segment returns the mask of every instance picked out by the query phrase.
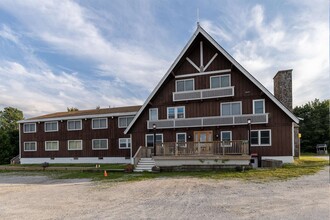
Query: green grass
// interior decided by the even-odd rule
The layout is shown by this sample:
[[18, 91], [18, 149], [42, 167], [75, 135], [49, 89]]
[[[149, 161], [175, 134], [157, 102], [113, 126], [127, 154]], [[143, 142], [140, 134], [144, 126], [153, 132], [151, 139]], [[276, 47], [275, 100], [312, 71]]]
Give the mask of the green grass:
[[[329, 161], [324, 160], [317, 158], [304, 156], [297, 160], [296, 159], [294, 164], [285, 164], [282, 168], [270, 169], [259, 169], [245, 170], [244, 172], [240, 172], [233, 170], [210, 171], [190, 172], [172, 172], [150, 173], [134, 173], [112, 172], [108, 172], [108, 176], [104, 177], [102, 172], [93, 172], [71, 171], [20, 171], [14, 171], [22, 174], [41, 175], [46, 175], [52, 178], [64, 179], [77, 178], [86, 178], [98, 181], [120, 182], [127, 181], [137, 181], [155, 178], [178, 178], [187, 177], [211, 179], [237, 179], [249, 181], [257, 181], [259, 182], [277, 180], [285, 180], [302, 176], [303, 175], [311, 175], [316, 173], [329, 164]], [[115, 165], [109, 165], [112, 169]]]

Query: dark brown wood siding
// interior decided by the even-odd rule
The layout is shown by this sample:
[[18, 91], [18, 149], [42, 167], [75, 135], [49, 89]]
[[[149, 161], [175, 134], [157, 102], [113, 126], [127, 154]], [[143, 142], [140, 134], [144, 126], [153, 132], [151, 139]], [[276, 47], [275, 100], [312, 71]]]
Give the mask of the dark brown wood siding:
[[[23, 126], [21, 126], [21, 157], [25, 158], [36, 157], [130, 157], [130, 149], [119, 149], [119, 138], [129, 138], [130, 136], [123, 133], [126, 128], [118, 128], [118, 117], [108, 117], [108, 129], [92, 129], [92, 119], [82, 119], [82, 130], [74, 131], [67, 131], [67, 120], [59, 121], [58, 122], [59, 131], [53, 132], [44, 132], [44, 122], [36, 123], [37, 131], [36, 133], [23, 133]], [[92, 139], [108, 139], [108, 150], [92, 150]], [[83, 150], [68, 150], [68, 140], [83, 140]], [[45, 141], [59, 141], [59, 151], [45, 151]], [[24, 142], [28, 142], [31, 141], [37, 141], [37, 151], [33, 152], [28, 152], [24, 151]]]
[[[133, 156], [139, 146], [145, 146], [145, 134], [153, 132], [147, 129], [147, 121], [149, 118], [149, 108], [158, 108], [158, 115], [159, 119], [167, 119], [167, 107], [176, 106], [185, 106], [185, 118], [199, 117], [216, 116], [220, 115], [220, 103], [238, 101], [242, 101], [242, 114], [253, 114], [253, 100], [258, 99], [265, 99], [265, 112], [269, 114], [269, 123], [262, 125], [252, 125], [252, 130], [271, 129], [271, 146], [259, 147], [251, 147], [252, 153], [257, 153], [263, 156], [292, 156], [292, 120], [252, 82], [242, 73], [232, 65], [230, 61], [226, 58], [201, 36], [198, 36], [191, 46], [158, 91], [144, 110], [131, 129], [133, 148]], [[231, 85], [234, 86], [234, 97], [218, 98], [205, 100], [173, 102], [173, 93], [175, 90], [175, 81], [179, 79], [173, 76], [182, 76], [186, 74], [196, 73], [197, 71], [186, 59], [188, 56], [198, 67], [200, 64], [199, 58], [200, 56], [200, 40], [203, 40], [204, 51], [203, 56], [205, 66], [215, 53], [219, 53], [217, 57], [209, 67], [207, 71], [231, 69], [231, 73], [201, 75], [187, 78], [193, 78], [195, 82], [195, 90], [210, 88], [210, 76], [229, 74], [231, 75]], [[221, 131], [232, 131], [232, 140], [248, 140], [248, 129], [247, 125], [234, 126], [175, 129], [157, 129], [157, 133], [163, 133], [164, 142], [172, 142], [176, 141], [176, 132], [185, 132], [193, 138], [193, 132], [201, 130], [212, 130], [214, 135], [214, 141], [216, 134], [220, 134]]]

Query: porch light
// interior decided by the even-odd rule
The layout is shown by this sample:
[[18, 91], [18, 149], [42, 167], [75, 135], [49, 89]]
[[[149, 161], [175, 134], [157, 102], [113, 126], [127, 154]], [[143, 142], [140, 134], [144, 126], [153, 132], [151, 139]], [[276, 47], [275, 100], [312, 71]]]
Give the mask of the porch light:
[[154, 156], [156, 156], [156, 128], [157, 128], [156, 124], [153, 124], [152, 128], [153, 126], [153, 142], [154, 152]]
[[251, 152], [251, 119], [247, 119], [248, 129], [248, 153], [250, 156]]

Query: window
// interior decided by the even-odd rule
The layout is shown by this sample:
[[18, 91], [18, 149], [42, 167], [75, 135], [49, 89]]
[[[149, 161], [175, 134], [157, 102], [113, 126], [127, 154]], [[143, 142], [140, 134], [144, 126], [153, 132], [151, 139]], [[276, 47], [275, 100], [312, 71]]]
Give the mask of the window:
[[49, 132], [58, 131], [58, 122], [56, 121], [52, 122], [45, 122], [45, 132]]
[[176, 92], [186, 91], [190, 91], [194, 90], [194, 79], [187, 79], [183, 80], [177, 80], [176, 83]]
[[118, 127], [121, 128], [125, 128], [130, 124], [134, 117], [135, 116], [129, 116], [127, 117], [119, 117], [118, 120]]
[[59, 142], [57, 141], [46, 141], [45, 144], [45, 151], [58, 151], [59, 149]]
[[221, 131], [221, 136], [222, 146], [232, 146], [232, 142], [231, 144], [232, 138], [232, 132], [230, 131]]
[[149, 111], [149, 120], [152, 121], [157, 121], [158, 119], [158, 108], [150, 108]]
[[265, 113], [265, 103], [264, 99], [260, 99], [258, 100], [253, 100], [253, 114], [261, 114]]
[[167, 110], [167, 119], [174, 119], [181, 118], [185, 118], [185, 107], [183, 106], [179, 107], [168, 107]]
[[108, 128], [107, 118], [95, 118], [97, 119], [92, 119], [92, 129], [104, 129]]
[[176, 133], [176, 141], [179, 147], [185, 147], [187, 146], [186, 143], [187, 142], [186, 133]]
[[80, 120], [68, 120], [67, 125], [67, 130], [81, 130], [82, 128], [82, 121]]
[[24, 142], [24, 151], [37, 151], [37, 142]]
[[213, 88], [218, 88], [229, 87], [231, 85], [230, 80], [230, 75], [222, 75], [220, 76], [211, 76], [210, 79], [210, 86], [211, 90]]
[[93, 139], [92, 142], [92, 149], [95, 150], [104, 150], [108, 149], [108, 139]]
[[82, 140], [69, 140], [68, 143], [68, 150], [82, 150]]
[[229, 103], [221, 103], [221, 114], [222, 116], [233, 115], [241, 115], [241, 102], [231, 102]]
[[131, 148], [131, 138], [119, 138], [119, 149], [127, 149]]
[[36, 131], [36, 123], [27, 123], [23, 125], [23, 129], [24, 133], [35, 133]]
[[270, 146], [271, 144], [271, 130], [255, 130], [251, 131], [251, 146]]
[[[146, 134], [146, 146], [149, 147], [153, 147], [154, 140], [152, 139], [154, 138], [153, 134]], [[163, 143], [163, 134], [156, 134], [156, 144], [159, 144]]]

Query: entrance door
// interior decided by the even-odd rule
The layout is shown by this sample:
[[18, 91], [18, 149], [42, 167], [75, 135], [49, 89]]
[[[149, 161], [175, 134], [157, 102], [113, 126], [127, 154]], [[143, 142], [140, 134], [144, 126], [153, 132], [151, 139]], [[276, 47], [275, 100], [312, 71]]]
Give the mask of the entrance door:
[[195, 151], [197, 153], [199, 153], [208, 154], [212, 152], [212, 148], [213, 142], [212, 144], [213, 138], [213, 131], [195, 131], [194, 133]]

